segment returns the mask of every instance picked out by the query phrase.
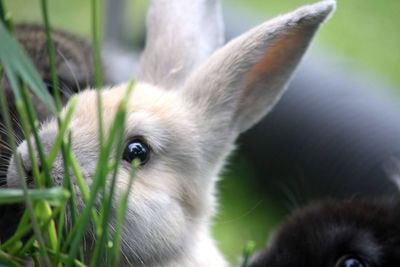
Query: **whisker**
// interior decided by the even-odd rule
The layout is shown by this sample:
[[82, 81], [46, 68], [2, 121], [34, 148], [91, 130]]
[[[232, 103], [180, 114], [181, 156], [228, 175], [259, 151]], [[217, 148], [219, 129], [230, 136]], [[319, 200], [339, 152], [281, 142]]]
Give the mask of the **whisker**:
[[[0, 144], [3, 144], [5, 146], [9, 146], [9, 145], [6, 140], [2, 139], [0, 139]], [[0, 132], [1, 134], [1, 130], [0, 128]]]
[[[10, 109], [9, 112], [11, 120], [14, 122], [13, 128], [17, 128], [13, 130], [15, 131], [16, 130], [22, 133], [23, 131], [22, 126], [20, 122], [18, 114], [14, 110]], [[4, 124], [0, 122], [0, 127], [6, 129], [5, 125]]]
[[4, 125], [0, 121], [0, 135], [1, 133], [5, 135], [5, 136], [9, 136], [10, 134], [15, 138], [17, 143], [21, 143], [23, 141], [20, 136], [19, 136], [14, 132], [9, 132]]
[[77, 92], [74, 92], [66, 83], [63, 91], [65, 97], [68, 98], [69, 98]]
[[23, 132], [23, 130], [22, 126], [18, 117], [14, 116], [12, 118], [14, 122], [14, 127], [18, 128], [16, 129], [19, 130], [21, 132]]
[[10, 147], [0, 144], [0, 149], [1, 153], [12, 153], [12, 151]]
[[75, 83], [76, 87], [78, 90], [79, 93], [81, 90], [78, 80], [76, 77], [75, 73], [72, 68], [71, 65], [65, 56], [62, 52], [63, 51], [57, 50], [57, 54], [60, 55], [60, 56], [65, 62], [70, 72], [71, 73]]

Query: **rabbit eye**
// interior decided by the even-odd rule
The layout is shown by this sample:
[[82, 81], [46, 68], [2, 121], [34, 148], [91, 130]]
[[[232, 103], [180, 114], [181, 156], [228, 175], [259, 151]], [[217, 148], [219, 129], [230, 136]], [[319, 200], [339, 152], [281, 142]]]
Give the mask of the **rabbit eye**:
[[43, 82], [47, 89], [50, 94], [53, 94], [53, 90], [52, 81], [47, 79], [44, 79]]
[[[53, 83], [51, 79], [44, 79], [43, 82], [47, 89], [50, 94], [54, 96], [54, 94]], [[65, 85], [62, 79], [58, 78], [60, 95], [62, 95], [61, 96], [67, 92], [64, 92], [69, 90], [68, 86], [65, 86]]]
[[139, 160], [141, 165], [144, 165], [148, 161], [150, 154], [150, 149], [148, 145], [143, 141], [139, 139], [134, 139], [127, 144], [124, 151], [123, 158], [126, 161], [130, 163], [135, 159]]
[[361, 260], [355, 257], [350, 255], [347, 255], [342, 257], [337, 261], [335, 267], [368, 267], [368, 265]]

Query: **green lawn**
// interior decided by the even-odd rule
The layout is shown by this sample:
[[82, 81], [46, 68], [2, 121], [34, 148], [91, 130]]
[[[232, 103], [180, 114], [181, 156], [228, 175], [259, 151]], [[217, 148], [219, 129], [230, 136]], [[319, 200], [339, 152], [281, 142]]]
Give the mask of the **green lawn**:
[[[400, 0], [338, 0], [337, 11], [329, 22], [321, 30], [317, 37], [317, 41], [340, 55], [345, 56], [348, 61], [373, 72], [383, 77], [395, 85], [400, 85]], [[83, 35], [88, 35], [90, 31], [90, 11], [89, 7], [90, 1], [74, 0], [55, 0], [50, 2], [51, 20], [54, 25]], [[254, 13], [257, 18], [265, 18], [283, 13], [305, 4], [316, 2], [303, 0], [269, 0], [225, 0], [224, 4], [234, 4], [250, 12]], [[4, 0], [17, 21], [40, 21], [40, 11], [38, 7], [39, 0]], [[130, 30], [131, 25], [136, 25], [143, 15], [142, 8], [147, 1], [128, 1], [130, 5], [125, 15], [130, 24], [127, 30]]]
[[[51, 25], [56, 28], [63, 29], [80, 35], [89, 37], [91, 32], [90, 0], [50, 0], [48, 3]], [[42, 23], [40, 4], [40, 0], [4, 0], [7, 8], [11, 12], [13, 19], [17, 22], [35, 22]], [[133, 34], [143, 25], [144, 11], [147, 1], [145, 0], [139, 1], [128, 1], [128, 6], [124, 15], [126, 23], [127, 36]]]

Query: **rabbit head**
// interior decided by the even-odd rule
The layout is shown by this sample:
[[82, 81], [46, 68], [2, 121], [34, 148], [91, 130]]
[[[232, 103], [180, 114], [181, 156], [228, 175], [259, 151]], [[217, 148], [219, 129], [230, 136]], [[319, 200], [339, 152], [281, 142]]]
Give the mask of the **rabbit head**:
[[[117, 187], [123, 190], [127, 186], [130, 170], [130, 161], [136, 158], [142, 162], [137, 172], [128, 205], [122, 236], [122, 252], [125, 263], [150, 266], [225, 266], [226, 262], [216, 248], [209, 232], [210, 217], [215, 213], [215, 187], [218, 175], [239, 134], [249, 128], [264, 116], [274, 105], [283, 93], [290, 78], [318, 27], [334, 9], [335, 1], [325, 1], [308, 6], [260, 25], [220, 48], [207, 59], [208, 55], [221, 43], [221, 31], [214, 28], [202, 27], [211, 23], [208, 16], [214, 20], [213, 25], [221, 25], [217, 1], [195, 1], [189, 5], [186, 1], [169, 1], [152, 1], [148, 19], [149, 33], [135, 88], [129, 98], [126, 122], [124, 162], [119, 166]], [[69, 127], [72, 137], [72, 147], [89, 185], [94, 173], [99, 149], [95, 91], [89, 90], [78, 94], [76, 110]], [[125, 84], [100, 91], [103, 104], [103, 125], [106, 130], [110, 127], [119, 104], [125, 95], [128, 86]], [[51, 120], [42, 125], [39, 133], [46, 151], [50, 150], [57, 133], [56, 120]], [[8, 171], [7, 182], [9, 187], [19, 186], [14, 157]], [[63, 170], [61, 156], [52, 169], [52, 176], [56, 184], [62, 184]], [[27, 174], [31, 172], [26, 142], [17, 148]]]
[[252, 267], [287, 267], [291, 266], [308, 267], [367, 267], [400, 266], [400, 237], [399, 233], [400, 209], [398, 202], [387, 200], [376, 201], [358, 200], [353, 199], [344, 201], [327, 201], [313, 205], [297, 212], [282, 225], [265, 250], [255, 256], [250, 265]]
[[[91, 57], [92, 51], [90, 46], [85, 40], [74, 35], [60, 30], [54, 30], [52, 33], [52, 39], [56, 48], [56, 62], [57, 74], [60, 82], [62, 101], [66, 103], [70, 95], [76, 93], [85, 88], [94, 84], [93, 75], [93, 61]], [[46, 34], [44, 28], [39, 25], [31, 24], [20, 24], [15, 27], [15, 37], [28, 55], [45, 84], [51, 93], [53, 93], [50, 71], [50, 64], [47, 52]], [[32, 92], [30, 96], [37, 111], [39, 120], [44, 120], [52, 114]], [[12, 92], [9, 84], [3, 76], [1, 80], [1, 85], [6, 88], [6, 93], [10, 104], [14, 103]], [[15, 107], [11, 106], [11, 110], [15, 112]]]

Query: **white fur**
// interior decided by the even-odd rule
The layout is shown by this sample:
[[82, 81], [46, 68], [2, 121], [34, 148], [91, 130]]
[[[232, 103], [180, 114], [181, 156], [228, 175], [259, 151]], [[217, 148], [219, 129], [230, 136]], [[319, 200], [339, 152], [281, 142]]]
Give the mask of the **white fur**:
[[[209, 47], [195, 56], [195, 51], [186, 46], [181, 47], [184, 56], [177, 58], [189, 63], [190, 56], [195, 58], [184, 71], [185, 78], [162, 78], [175, 63], [171, 53], [179, 53], [175, 47], [160, 47], [152, 35], [142, 62], [143, 73], [129, 100], [127, 121], [126, 140], [136, 136], [142, 136], [153, 150], [149, 162], [138, 170], [129, 202], [123, 232], [122, 256], [124, 265], [145, 266], [205, 266], [228, 266], [218, 250], [210, 234], [209, 226], [216, 207], [215, 188], [219, 173], [239, 134], [249, 128], [270, 110], [285, 90], [286, 85], [319, 25], [334, 8], [334, 1], [324, 1], [298, 10], [263, 24], [239, 37], [214, 53], [202, 66], [196, 68], [210, 51], [218, 45], [218, 34], [210, 34]], [[89, 184], [94, 173], [98, 150], [98, 145], [95, 92], [90, 90], [79, 94], [76, 111], [70, 125], [73, 143], [72, 147]], [[106, 129], [111, 126], [116, 109], [125, 93], [127, 86], [123, 85], [102, 91], [104, 125]], [[52, 120], [42, 126], [40, 133], [46, 153], [50, 150], [57, 132], [56, 122]], [[127, 187], [130, 164], [121, 164], [118, 176], [118, 193]], [[62, 183], [62, 161], [59, 157], [52, 172], [56, 182]], [[9, 169], [7, 180], [9, 186], [18, 186], [14, 162]], [[26, 166], [30, 166], [24, 142], [18, 149]], [[215, 9], [216, 1], [198, 0], [197, 4], [205, 11], [210, 4]], [[153, 12], [168, 3], [153, 1]], [[155, 24], [158, 20], [154, 18], [149, 21], [150, 31], [161, 26]], [[172, 32], [158, 33], [164, 38], [170, 41]], [[165, 23], [175, 23], [169, 19], [174, 14], [168, 14]], [[176, 0], [172, 6], [188, 5]], [[200, 28], [204, 20], [194, 20], [200, 24], [193, 28]], [[182, 26], [188, 34], [192, 30]], [[158, 59], [162, 64], [156, 67]], [[193, 41], [200, 42], [196, 36]], [[179, 41], [184, 41], [184, 34]]]

